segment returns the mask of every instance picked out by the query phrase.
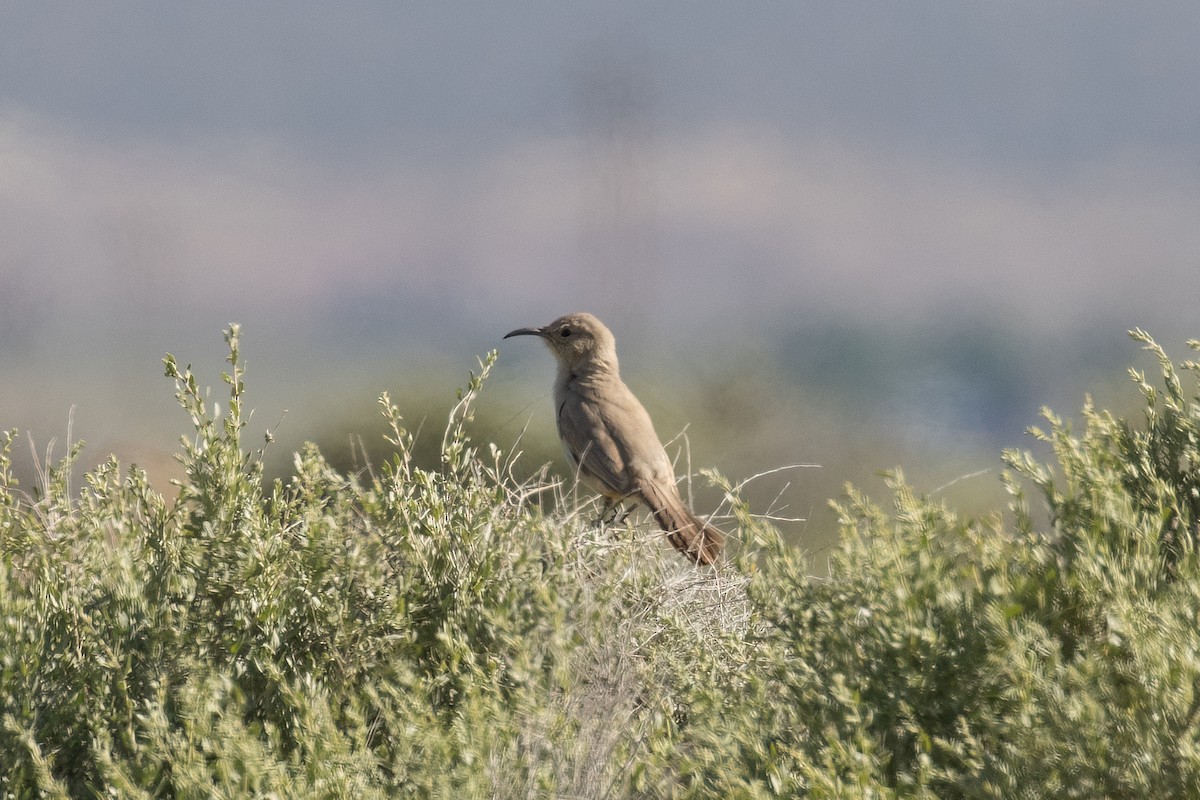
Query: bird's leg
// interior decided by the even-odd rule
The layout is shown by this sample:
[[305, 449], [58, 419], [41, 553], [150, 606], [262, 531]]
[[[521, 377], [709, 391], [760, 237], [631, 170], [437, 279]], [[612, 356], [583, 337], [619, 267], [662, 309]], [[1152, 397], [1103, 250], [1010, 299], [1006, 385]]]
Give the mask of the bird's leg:
[[615, 526], [623, 524], [632, 512], [636, 503], [626, 505], [628, 496], [613, 498], [605, 498], [603, 508], [595, 523], [601, 530], [611, 526]]
[[616, 522], [616, 518], [622, 507], [622, 501], [605, 497], [603, 507], [595, 523], [595, 525], [603, 530], [607, 526]]
[[630, 496], [626, 495], [621, 497], [604, 499], [604, 506], [596, 524], [602, 531], [610, 527], [623, 525], [636, 506], [636, 502], [626, 504]]

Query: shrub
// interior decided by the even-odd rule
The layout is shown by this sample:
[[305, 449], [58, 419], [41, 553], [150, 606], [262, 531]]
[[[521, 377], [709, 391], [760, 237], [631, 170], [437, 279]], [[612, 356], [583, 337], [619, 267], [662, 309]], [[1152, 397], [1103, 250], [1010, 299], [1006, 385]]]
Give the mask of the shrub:
[[47, 468], [39, 494], [26, 494], [11, 477], [12, 431], [0, 439], [0, 793], [6, 797], [484, 796], [877, 797], [1181, 797], [1200, 784], [1200, 588], [1196, 552], [1200, 511], [1200, 399], [1192, 361], [1178, 370], [1149, 336], [1134, 332], [1159, 361], [1162, 389], [1134, 373], [1145, 399], [1146, 418], [1136, 425], [1085, 404], [1081, 435], [1047, 410], [1048, 429], [1034, 434], [1052, 460], [1017, 451], [1004, 453], [1011, 507], [982, 519], [963, 519], [892, 474], [889, 510], [850, 488], [837, 504], [842, 538], [827, 577], [819, 577], [717, 474], [742, 546], [720, 569], [695, 569], [646, 528], [593, 526], [594, 506], [575, 506], [545, 470], [526, 482], [513, 478], [515, 457], [472, 442], [471, 407], [496, 357], [485, 358], [449, 413], [438, 469], [419, 468], [399, 411], [386, 395], [380, 400], [394, 455], [376, 468], [342, 475], [311, 445], [298, 452], [290, 481], [264, 481], [261, 451], [245, 448], [245, 390], [237, 327], [230, 328], [227, 411], [219, 414], [190, 369], [164, 360], [193, 428], [180, 453], [186, 476], [172, 499], [153, 491], [142, 471], [109, 461], [88, 474], [77, 495], [67, 483], [80, 448]]
[[237, 326], [229, 330], [228, 410], [221, 416], [192, 372], [164, 359], [195, 433], [182, 441], [183, 479], [173, 500], [153, 492], [143, 472], [109, 461], [88, 475], [83, 491], [74, 497], [67, 483], [79, 447], [48, 471], [40, 498], [23, 493], [10, 474], [11, 432], [0, 450], [0, 774], [4, 796], [346, 796], [532, 796], [555, 791], [602, 796], [618, 791], [647, 736], [674, 710], [669, 682], [687, 672], [679, 652], [699, 650], [698, 639], [722, 619], [730, 587], [647, 542], [619, 539], [584, 522], [585, 508], [547, 517], [532, 500], [559, 487], [546, 478], [519, 484], [498, 448], [477, 449], [467, 432], [473, 402], [496, 356], [488, 356], [450, 413], [437, 471], [413, 466], [413, 440], [386, 394], [381, 400], [395, 456], [367, 474], [339, 475], [311, 445], [296, 455], [293, 479], [264, 484], [261, 452], [243, 447], [245, 389]]
[[[1200, 491], [1200, 393], [1185, 394], [1180, 377], [1162, 350], [1140, 331], [1133, 334], [1157, 356], [1166, 389], [1161, 392], [1134, 371], [1146, 401], [1145, 425], [1136, 426], [1086, 404], [1082, 436], [1048, 410], [1049, 431], [1032, 433], [1050, 446], [1058, 465], [1042, 464], [1029, 452], [1007, 452], [1005, 483], [1015, 498], [1009, 515], [962, 521], [943, 505], [916, 495], [896, 472], [891, 514], [852, 490], [838, 503], [843, 539], [827, 580], [812, 576], [793, 552], [777, 548], [749, 586], [755, 609], [765, 623], [748, 692], [736, 702], [716, 703], [700, 712], [714, 720], [688, 756], [683, 773], [703, 794], [844, 796], [1009, 797], [1180, 797], [1193, 795], [1200, 782], [1200, 635], [1197, 631], [1200, 585], [1195, 549]], [[1041, 524], [1029, 510], [1023, 486], [1032, 486], [1048, 513]]]

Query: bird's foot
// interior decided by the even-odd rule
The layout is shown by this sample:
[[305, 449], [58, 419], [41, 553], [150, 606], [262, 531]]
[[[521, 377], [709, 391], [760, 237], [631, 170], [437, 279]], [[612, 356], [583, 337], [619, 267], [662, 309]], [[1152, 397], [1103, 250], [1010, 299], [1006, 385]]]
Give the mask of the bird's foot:
[[624, 523], [632, 511], [632, 506], [626, 507], [624, 503], [619, 501], [607, 501], [599, 516], [594, 524], [602, 530], [612, 526], [620, 525]]

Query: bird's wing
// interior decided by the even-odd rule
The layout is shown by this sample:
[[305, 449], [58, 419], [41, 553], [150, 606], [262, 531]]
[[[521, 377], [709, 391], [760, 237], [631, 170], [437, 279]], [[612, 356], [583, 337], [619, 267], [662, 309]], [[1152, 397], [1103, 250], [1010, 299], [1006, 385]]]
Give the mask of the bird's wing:
[[567, 454], [583, 476], [596, 483], [602, 493], [613, 499], [628, 495], [632, 490], [628, 467], [628, 454], [619, 440], [619, 432], [615, 431], [610, 414], [604, 413], [603, 406], [585, 395], [569, 390], [559, 401], [557, 412], [557, 425], [559, 434]]
[[627, 477], [626, 491], [635, 491], [637, 483], [648, 480], [674, 485], [675, 478], [673, 467], [658, 437], [648, 413], [629, 389], [619, 381], [604, 394], [605, 401], [598, 410], [624, 460]]

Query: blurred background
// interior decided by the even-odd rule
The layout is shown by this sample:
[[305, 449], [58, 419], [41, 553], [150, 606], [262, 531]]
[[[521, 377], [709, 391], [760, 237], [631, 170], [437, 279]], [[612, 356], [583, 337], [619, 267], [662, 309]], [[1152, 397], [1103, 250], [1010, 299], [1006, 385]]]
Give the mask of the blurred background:
[[[561, 470], [550, 405], [551, 358], [535, 340], [499, 341], [504, 332], [578, 310], [594, 311], [616, 331], [624, 373], [687, 468], [714, 467], [735, 481], [792, 464], [821, 464], [759, 477], [748, 489], [757, 510], [808, 519], [782, 525], [792, 539], [819, 553], [835, 527], [826, 503], [848, 480], [875, 492], [879, 470], [902, 464], [919, 488], [972, 510], [1000, 503], [999, 449], [1031, 444], [1023, 432], [1045, 403], [1069, 416], [1090, 391], [1118, 410], [1135, 399], [1123, 367], [1150, 364], [1124, 336], [1130, 326], [1146, 327], [1177, 356], [1200, 330], [1200, 4], [1158, 3], [656, 3], [166, 3], [90, 1], [4, 4], [0, 22], [0, 426], [21, 428], [42, 455], [50, 439], [86, 438], [85, 463], [116, 454], [166, 483], [179, 436], [189, 429], [159, 362], [166, 351], [192, 365], [222, 399], [223, 327], [241, 322], [252, 418], [247, 442], [275, 430], [268, 471], [286, 475], [294, 448], [313, 439], [346, 469], [385, 456], [375, 397], [387, 389], [431, 449], [475, 359], [496, 347], [502, 354], [479, 405], [479, 437], [524, 450], [521, 465]], [[696, 481], [698, 511], [711, 512], [718, 500]], [[17, 469], [29, 481], [35, 460], [23, 442]]]

